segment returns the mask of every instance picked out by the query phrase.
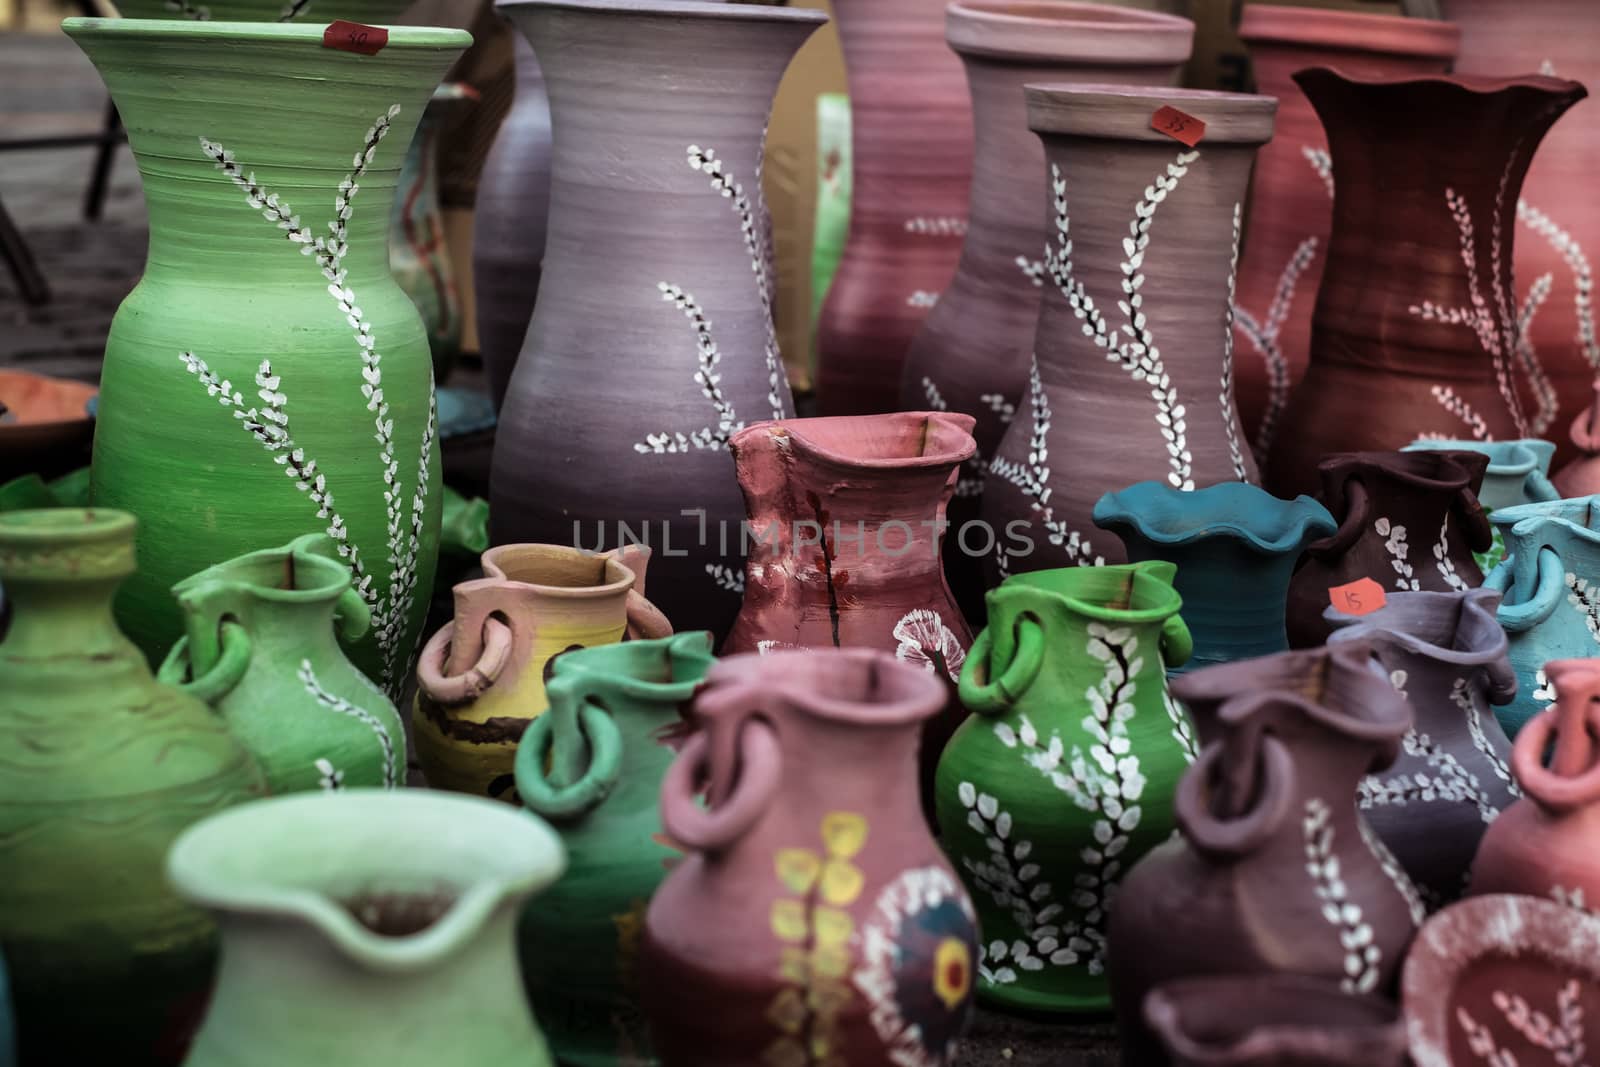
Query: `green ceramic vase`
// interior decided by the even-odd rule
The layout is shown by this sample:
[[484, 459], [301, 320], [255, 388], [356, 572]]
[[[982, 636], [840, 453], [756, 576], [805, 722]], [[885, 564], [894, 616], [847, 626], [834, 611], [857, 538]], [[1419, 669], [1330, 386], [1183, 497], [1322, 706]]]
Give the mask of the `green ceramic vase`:
[[553, 1061], [522, 993], [515, 950], [515, 922], [528, 898], [560, 877], [564, 863], [561, 843], [541, 820], [490, 801], [425, 790], [360, 790], [331, 794], [312, 793], [261, 801], [207, 820], [184, 835], [171, 850], [167, 872], [180, 895], [215, 912], [222, 932], [222, 961], [211, 1005], [184, 1067], [552, 1067]]
[[93, 500], [139, 515], [141, 572], [124, 587], [117, 609], [124, 628], [157, 663], [182, 633], [182, 619], [167, 590], [187, 574], [250, 550], [323, 529], [335, 540], [373, 617], [371, 630], [350, 649], [355, 663], [397, 698], [414, 653], [433, 580], [439, 524], [439, 462], [428, 342], [416, 310], [388, 272], [390, 206], [406, 145], [436, 83], [470, 38], [464, 31], [395, 27], [374, 56], [323, 46], [323, 26], [72, 18], [62, 25], [98, 67], [127, 126], [149, 209], [150, 249], [144, 277], [118, 310], [106, 346], [92, 469]]
[[370, 24], [385, 24], [397, 17], [410, 5], [411, 0], [117, 0], [115, 7], [123, 17], [173, 20], [325, 23], [335, 18]]
[[1169, 837], [1175, 827], [1173, 800], [1178, 779], [1194, 756], [1193, 733], [1186, 714], [1167, 692], [1166, 669], [1185, 663], [1193, 647], [1172, 582], [1177, 567], [1162, 560], [1127, 565], [1055, 569], [1015, 575], [987, 595], [989, 624], [969, 653], [958, 684], [962, 701], [973, 713], [946, 746], [938, 765], [935, 790], [942, 845], [966, 883], [977, 907], [984, 942], [979, 951], [979, 997], [999, 1007], [1036, 1012], [1101, 1012], [1111, 1005], [1105, 972], [1107, 916], [1121, 876], [1142, 854]]
[[135, 519], [124, 512], [54, 509], [0, 513], [0, 574], [12, 617], [0, 643], [0, 947], [10, 968], [23, 1065], [175, 1064], [202, 1007], [215, 962], [215, 929], [205, 914], [180, 902], [164, 881], [161, 865], [170, 843], [195, 820], [266, 791], [260, 769], [203, 703], [155, 681], [140, 653], [115, 626], [110, 608], [117, 585], [134, 571]]
[[710, 633], [702, 631], [576, 650], [553, 660], [554, 675], [547, 685], [550, 709], [531, 722], [518, 748], [515, 767], [518, 793], [526, 807], [554, 823], [569, 853], [569, 875], [525, 912], [520, 929], [524, 974], [532, 1004], [563, 1067], [609, 1067], [654, 1064], [637, 988], [636, 961], [646, 905], [679, 852], [664, 842], [657, 805], [662, 780], [675, 754], [669, 745], [683, 724], [678, 711], [689, 702], [712, 663]]
[[308, 534], [281, 548], [258, 551], [209, 568], [178, 583], [172, 590], [186, 618], [186, 632], [162, 665], [158, 678], [208, 702], [263, 767], [272, 794], [363, 786], [394, 788], [405, 783], [406, 747], [402, 722], [393, 704], [343, 655], [335, 632], [357, 639], [371, 623], [367, 605], [352, 588], [349, 569], [336, 557], [334, 543], [322, 534]]

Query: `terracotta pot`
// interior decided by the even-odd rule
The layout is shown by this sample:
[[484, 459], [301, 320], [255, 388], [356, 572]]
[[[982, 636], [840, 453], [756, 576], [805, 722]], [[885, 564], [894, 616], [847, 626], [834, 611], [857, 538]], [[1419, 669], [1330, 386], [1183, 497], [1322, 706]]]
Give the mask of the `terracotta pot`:
[[[1016, 553], [1009, 538], [997, 546], [994, 569], [999, 574], [1065, 565], [1122, 561], [1124, 552], [1108, 538], [1089, 543], [1092, 507], [1105, 492], [1153, 478], [1181, 489], [1255, 477], [1255, 466], [1238, 430], [1231, 380], [1232, 348], [1228, 320], [1243, 201], [1254, 151], [1271, 136], [1275, 100], [1243, 94], [1088, 86], [1028, 87], [1029, 124], [1044, 140], [1052, 181], [1045, 263], [1047, 285], [1040, 312], [1024, 414], [1012, 422], [986, 475], [983, 516], [996, 531], [1020, 521], [1038, 548]], [[1151, 126], [1153, 114], [1170, 106], [1206, 123], [1203, 139], [1192, 149]]]
[[[1027, 126], [1025, 83], [1068, 80], [1150, 86], [1175, 83], [1190, 52], [1195, 28], [1188, 20], [1162, 14], [1086, 3], [1001, 0], [955, 0], [946, 12], [946, 38], [964, 63], [974, 116], [975, 146], [968, 229], [956, 273], [911, 344], [900, 384], [900, 408], [950, 410], [974, 416], [977, 451], [964, 467], [951, 508], [953, 529], [979, 516], [986, 458], [992, 455], [1027, 388], [1044, 271], [1036, 257], [1046, 237], [1039, 220], [1039, 205], [1049, 198], [1043, 144]], [[984, 583], [977, 559], [950, 554], [945, 567], [965, 611], [981, 619]]]
[[484, 794], [518, 804], [512, 772], [517, 744], [529, 723], [547, 708], [545, 685], [553, 658], [573, 649], [614, 643], [626, 636], [657, 638], [672, 634], [672, 626], [643, 594], [649, 550], [640, 546], [597, 555], [558, 545], [501, 545], [482, 554], [484, 577], [455, 586], [455, 618], [429, 640], [418, 661], [413, 726], [418, 758], [430, 786]]
[[[691, 713], [700, 726], [669, 769], [661, 793], [662, 826], [687, 853], [650, 900], [641, 960], [641, 985], [656, 1052], [665, 1067], [745, 1067], [757, 1063], [803, 1063], [821, 1056], [856, 1067], [949, 1066], [970, 1014], [977, 925], [967, 894], [923, 825], [914, 777], [920, 726], [945, 703], [939, 680], [884, 653], [861, 649], [730, 657], [713, 667]], [[707, 782], [705, 808], [693, 795]]]
[[[0, 480], [6, 481], [32, 473], [60, 474], [80, 461], [93, 435], [94, 421], [87, 408], [98, 392], [93, 384], [0, 368]], [[59, 458], [66, 457], [67, 465], [62, 467]]]
[[[1480, 451], [1491, 458], [1477, 497], [1488, 515], [1496, 510], [1529, 503], [1555, 501], [1563, 496], [1547, 476], [1556, 445], [1544, 440], [1488, 441], [1429, 439], [1412, 442], [1402, 451]], [[1480, 569], [1486, 576], [1506, 556], [1501, 528], [1493, 526], [1491, 548], [1474, 554]]]
[[1321, 456], [1337, 451], [1397, 448], [1425, 434], [1493, 439], [1537, 437], [1548, 420], [1541, 404], [1523, 404], [1522, 389], [1544, 398], [1548, 383], [1518, 342], [1519, 303], [1511, 287], [1516, 205], [1523, 177], [1544, 133], [1586, 91], [1577, 83], [1539, 76], [1505, 79], [1477, 77], [1349, 77], [1330, 68], [1313, 68], [1294, 75], [1323, 122], [1338, 183], [1328, 261], [1314, 312], [1310, 364], [1285, 409], [1284, 426], [1268, 459], [1267, 486], [1282, 496], [1311, 489]]
[[1153, 989], [1143, 1002], [1145, 1023], [1158, 1035], [1175, 1067], [1406, 1067], [1406, 1035], [1395, 1004], [1377, 997], [1351, 995], [1333, 981], [1287, 974], [1234, 976], [1214, 975], [1171, 981]]
[[832, 6], [845, 59], [852, 116], [852, 194], [849, 235], [818, 321], [816, 385], [819, 407], [823, 415], [882, 413], [898, 409], [902, 368], [909, 347], [928, 312], [952, 279], [968, 224], [966, 214], [973, 164], [973, 120], [960, 62], [945, 41], [945, 0], [837, 0]]
[[1293, 973], [1336, 981], [1346, 993], [1391, 993], [1406, 947], [1425, 912], [1407, 876], [1365, 823], [1355, 804], [1358, 782], [1394, 762], [1410, 723], [1410, 710], [1361, 641], [1330, 648], [1290, 652], [1189, 673], [1173, 682], [1172, 693], [1190, 710], [1202, 745], [1200, 757], [1179, 782], [1175, 808], [1181, 837], [1156, 848], [1128, 873], [1112, 910], [1110, 929], [1112, 990], [1127, 1067], [1157, 1067], [1167, 1061], [1142, 1021], [1141, 1008], [1149, 991], [1169, 979], [1211, 974]]
[[1577, 452], [1577, 457], [1561, 468], [1554, 478], [1554, 484], [1563, 498], [1593, 495], [1600, 492], [1600, 381], [1594, 385], [1595, 399], [1572, 421], [1569, 431], [1571, 441]]
[[738, 524], [743, 512], [726, 441], [749, 420], [787, 417], [793, 409], [770, 318], [774, 280], [760, 180], [763, 133], [771, 99], [788, 61], [826, 16], [814, 10], [677, 0], [520, 0], [502, 6], [534, 44], [549, 88], [555, 142], [549, 228], [540, 298], [501, 412], [491, 473], [491, 523], [494, 542], [540, 542], [602, 549], [636, 539], [660, 549], [652, 592], [677, 626], [724, 635], [738, 609]]
[[515, 98], [487, 155], [478, 184], [473, 236], [473, 281], [481, 360], [496, 411], [502, 403], [534, 309], [544, 255], [551, 180], [552, 144], [550, 106], [539, 61], [523, 32], [512, 32], [516, 81]]
[[[1538, 309], [1524, 327], [1525, 340], [1548, 375], [1559, 399], [1559, 412], [1551, 429], [1560, 430], [1589, 406], [1595, 374], [1600, 373], [1600, 340], [1596, 334], [1592, 292], [1594, 255], [1600, 250], [1600, 207], [1594, 203], [1593, 176], [1600, 168], [1600, 141], [1592, 105], [1556, 126], [1544, 140], [1524, 182], [1516, 213], [1519, 226], [1514, 268], [1520, 284], [1516, 305]], [[1600, 31], [1600, 10], [1582, 0], [1522, 0], [1511, 19], [1494, 0], [1439, 0], [1444, 16], [1461, 28], [1461, 50], [1454, 69], [1462, 73], [1506, 76], [1536, 71], [1594, 86], [1600, 83], [1600, 56], [1591, 45]], [[1585, 448], [1574, 434], [1573, 447], [1561, 441], [1559, 466]]]
[[1511, 754], [1511, 768], [1525, 796], [1499, 816], [1484, 838], [1472, 868], [1470, 889], [1473, 894], [1514, 893], [1550, 898], [1587, 909], [1600, 899], [1600, 856], [1595, 847], [1600, 838], [1600, 762], [1595, 740], [1600, 734], [1600, 659], [1553, 660], [1544, 667], [1555, 693], [1555, 703], [1529, 720], [1518, 734]]
[[1397, 858], [1432, 911], [1462, 895], [1474, 855], [1487, 827], [1521, 794], [1510, 771], [1511, 745], [1489, 706], [1508, 702], [1517, 687], [1507, 654], [1507, 639], [1494, 616], [1500, 594], [1484, 588], [1452, 593], [1411, 592], [1391, 594], [1385, 607], [1360, 616], [1329, 614], [1330, 621], [1341, 628], [1328, 637], [1330, 646], [1353, 640], [1371, 645], [1394, 685], [1410, 702], [1413, 720], [1396, 761], [1384, 771], [1367, 776], [1360, 784], [1358, 805], [1369, 824]]
[[1483, 584], [1474, 554], [1491, 547], [1490, 526], [1476, 495], [1490, 460], [1482, 452], [1352, 452], [1328, 457], [1318, 467], [1323, 487], [1318, 496], [1340, 525], [1332, 536], [1308, 545], [1302, 564], [1291, 580], [1288, 605], [1288, 634], [1291, 648], [1307, 648], [1322, 644], [1332, 630], [1323, 614], [1331, 605], [1330, 590], [1366, 579], [1389, 591], [1460, 591]]
[[1291, 386], [1306, 372], [1311, 340], [1311, 317], [1327, 258], [1333, 211], [1333, 180], [1326, 136], [1309, 100], [1291, 76], [1305, 67], [1331, 66], [1355, 77], [1445, 74], [1458, 47], [1461, 31], [1447, 23], [1382, 14], [1250, 3], [1244, 7], [1237, 34], [1248, 47], [1257, 92], [1279, 99], [1274, 138], [1260, 150], [1254, 176], [1235, 304], [1236, 388], [1241, 420], [1258, 460], [1264, 463], [1279, 430]]

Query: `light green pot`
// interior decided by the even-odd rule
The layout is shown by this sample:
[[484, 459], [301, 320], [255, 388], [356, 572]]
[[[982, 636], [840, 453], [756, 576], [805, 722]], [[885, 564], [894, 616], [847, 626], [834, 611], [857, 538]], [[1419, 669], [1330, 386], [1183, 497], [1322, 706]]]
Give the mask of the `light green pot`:
[[168, 874], [181, 896], [216, 913], [224, 944], [216, 991], [185, 1067], [549, 1067], [553, 1062], [522, 993], [515, 950], [515, 922], [527, 898], [558, 879], [565, 863], [560, 841], [539, 819], [487, 800], [423, 790], [354, 790], [265, 800], [205, 821], [180, 838], [168, 858]]
[[146, 274], [114, 318], [106, 350], [93, 459], [92, 498], [139, 515], [141, 572], [125, 586], [117, 609], [124, 628], [157, 663], [183, 630], [169, 588], [188, 574], [259, 547], [323, 529], [334, 537], [374, 618], [369, 634], [350, 648], [355, 663], [397, 697], [413, 656], [433, 580], [439, 521], [439, 464], [428, 343], [417, 312], [388, 272], [387, 226], [400, 162], [432, 88], [471, 37], [456, 30], [393, 28], [382, 52], [369, 56], [323, 47], [321, 26], [73, 18], [62, 25], [98, 67], [124, 120], [143, 179], [151, 233]]
[[114, 0], [118, 13], [129, 18], [205, 21], [291, 22], [324, 24], [335, 19], [340, 19], [369, 24], [388, 24], [410, 6], [411, 0]]

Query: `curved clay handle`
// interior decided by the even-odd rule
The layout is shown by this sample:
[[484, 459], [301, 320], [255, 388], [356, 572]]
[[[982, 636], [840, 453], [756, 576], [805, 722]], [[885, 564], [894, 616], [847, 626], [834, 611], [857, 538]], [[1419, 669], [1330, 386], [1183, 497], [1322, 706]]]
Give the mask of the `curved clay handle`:
[[1193, 652], [1194, 642], [1190, 629], [1179, 613], [1168, 617], [1163, 624], [1161, 646], [1165, 666], [1169, 669], [1180, 667], [1188, 662]]
[[456, 623], [448, 623], [431, 638], [422, 650], [417, 667], [418, 688], [431, 700], [440, 705], [460, 705], [477, 699], [495, 683], [509, 662], [513, 641], [511, 629], [496, 618], [488, 617], [484, 619], [480, 654], [476, 661], [463, 673], [452, 675], [446, 673], [446, 662], [455, 632]]
[[[1581, 705], [1562, 694], [1560, 703], [1541, 712], [1522, 727], [1514, 742], [1511, 759], [1512, 770], [1523, 791], [1542, 808], [1554, 814], [1565, 814], [1594, 803], [1600, 796], [1600, 761], [1595, 760], [1596, 739], [1600, 737], [1600, 708], [1592, 694], [1581, 698]], [[1553, 734], [1557, 735], [1551, 769], [1547, 770], [1542, 763]]]
[[1558, 554], [1550, 547], [1541, 547], [1529, 560], [1527, 552], [1517, 553], [1497, 566], [1491, 574], [1496, 580], [1494, 587], [1506, 593], [1516, 589], [1526, 593], [1527, 598], [1515, 603], [1502, 602], [1496, 617], [1510, 634], [1525, 631], [1547, 620], [1566, 597], [1565, 568]]
[[1486, 552], [1492, 547], [1492, 527], [1487, 514], [1475, 492], [1468, 486], [1457, 491], [1457, 498], [1461, 505], [1464, 532], [1468, 547], [1475, 552]]
[[214, 706], [236, 687], [245, 674], [252, 656], [252, 641], [242, 624], [229, 620], [222, 623], [220, 629], [220, 653], [210, 668], [201, 675], [190, 680], [184, 680], [189, 671], [188, 637], [181, 638], [162, 663], [157, 674], [158, 680]]
[[1371, 507], [1371, 498], [1365, 487], [1357, 478], [1351, 477], [1346, 480], [1344, 487], [1346, 507], [1345, 514], [1335, 532], [1327, 538], [1307, 546], [1307, 553], [1322, 558], [1344, 555], [1354, 545], [1368, 526]]
[[1283, 743], [1269, 735], [1262, 735], [1259, 753], [1264, 765], [1258, 775], [1257, 801], [1250, 810], [1235, 818], [1220, 819], [1212, 815], [1207, 804], [1210, 782], [1224, 753], [1224, 743], [1218, 739], [1205, 746], [1197, 760], [1180, 778], [1175, 799], [1177, 825], [1198, 851], [1215, 859], [1225, 859], [1251, 853], [1264, 845], [1289, 815], [1293, 797], [1290, 786], [1295, 774], [1293, 758]]
[[[996, 679], [991, 671], [992, 643], [991, 630], [987, 627], [978, 635], [967, 656], [958, 680], [958, 694], [962, 703], [972, 712], [985, 715], [999, 715], [1011, 709], [1036, 680], [1043, 663], [1044, 633], [1042, 626], [1031, 617], [1024, 615], [1016, 620], [1017, 640], [1015, 654]], [[980, 672], [995, 680], [987, 682], [978, 680]]]
[[626, 613], [627, 617], [626, 636], [631, 639], [653, 639], [672, 636], [674, 632], [672, 625], [665, 615], [636, 589], [629, 589], [626, 599]]
[[368, 632], [371, 622], [371, 610], [361, 595], [352, 588], [348, 588], [339, 596], [335, 609], [335, 620], [340, 636], [348, 641], [358, 640]]
[[740, 732], [738, 783], [724, 803], [702, 809], [695, 801], [695, 782], [704, 776], [710, 756], [710, 738], [702, 731], [691, 735], [666, 773], [661, 790], [661, 814], [664, 831], [672, 840], [698, 851], [717, 851], [725, 848], [749, 831], [769, 806], [777, 789], [781, 768], [781, 755], [775, 732], [758, 718], [745, 721]]
[[579, 707], [577, 717], [588, 743], [590, 761], [583, 774], [569, 785], [558, 786], [551, 783], [545, 772], [555, 729], [552, 710], [537, 716], [529, 724], [518, 746], [515, 759], [515, 776], [518, 793], [525, 806], [537, 814], [553, 820], [571, 820], [589, 813], [602, 803], [620, 779], [623, 739], [609, 714], [585, 700]]
[[1535, 502], [1549, 502], [1558, 500], [1562, 498], [1561, 494], [1547, 475], [1536, 468], [1528, 474], [1525, 484], [1525, 491], [1531, 500]]

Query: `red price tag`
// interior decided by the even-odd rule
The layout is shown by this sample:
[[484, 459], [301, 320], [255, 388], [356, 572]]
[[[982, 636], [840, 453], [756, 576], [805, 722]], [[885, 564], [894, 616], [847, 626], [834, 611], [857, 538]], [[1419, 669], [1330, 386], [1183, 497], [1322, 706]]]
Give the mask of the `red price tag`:
[[1204, 121], [1189, 115], [1169, 105], [1164, 105], [1155, 112], [1151, 119], [1151, 127], [1192, 148], [1200, 142], [1204, 135], [1206, 125]]
[[386, 28], [339, 20], [327, 25], [322, 42], [324, 47], [366, 55], [375, 55], [385, 47], [388, 41], [388, 32]]
[[1362, 578], [1357, 581], [1329, 589], [1329, 598], [1334, 608], [1343, 613], [1351, 615], [1364, 615], [1382, 608], [1386, 602], [1386, 595], [1382, 586], [1372, 578]]

